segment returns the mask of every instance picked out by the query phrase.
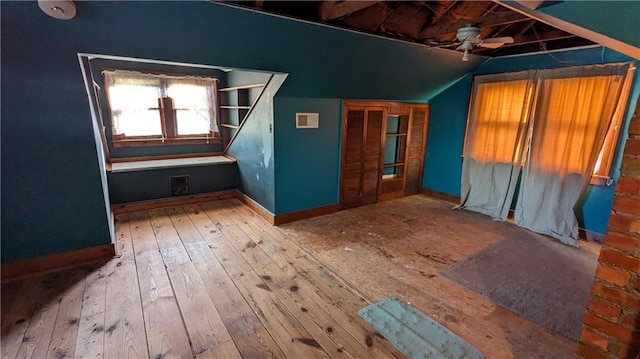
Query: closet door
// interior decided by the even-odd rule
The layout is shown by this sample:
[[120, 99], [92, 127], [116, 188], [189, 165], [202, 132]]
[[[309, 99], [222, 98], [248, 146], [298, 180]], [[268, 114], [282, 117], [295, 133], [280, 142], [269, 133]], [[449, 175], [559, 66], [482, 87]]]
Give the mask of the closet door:
[[351, 108], [347, 107], [345, 113], [345, 121], [343, 125], [343, 144], [341, 192], [341, 196], [340, 200], [342, 208], [350, 208], [360, 205], [362, 184], [362, 176], [363, 172], [362, 163], [363, 148], [364, 142], [365, 108]]
[[380, 171], [381, 137], [385, 108], [379, 107], [347, 106], [345, 110], [345, 121], [343, 125], [343, 147], [341, 181], [341, 193], [340, 200], [342, 208], [348, 208], [377, 202]]
[[406, 156], [406, 160], [405, 195], [418, 194], [421, 183], [425, 150], [425, 145], [428, 117], [428, 107], [416, 107], [411, 108], [411, 119], [408, 134], [408, 140]]
[[369, 107], [366, 111], [365, 141], [363, 155], [362, 191], [361, 202], [362, 205], [376, 203], [378, 199], [378, 187], [380, 175], [381, 163], [380, 159], [381, 155], [381, 138], [384, 114], [384, 109]]
[[344, 106], [344, 117], [342, 135], [342, 158], [341, 169], [340, 202], [342, 208], [349, 208], [401, 197], [419, 192], [425, 151], [425, 141], [429, 109], [428, 105], [403, 103], [347, 101]]

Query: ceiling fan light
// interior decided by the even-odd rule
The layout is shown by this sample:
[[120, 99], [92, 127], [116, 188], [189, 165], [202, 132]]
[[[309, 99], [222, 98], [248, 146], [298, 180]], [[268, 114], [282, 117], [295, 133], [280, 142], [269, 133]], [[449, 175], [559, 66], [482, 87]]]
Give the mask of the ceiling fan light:
[[38, 5], [42, 11], [48, 15], [57, 19], [66, 20], [72, 19], [76, 14], [76, 7], [73, 1], [69, 0], [38, 0]]

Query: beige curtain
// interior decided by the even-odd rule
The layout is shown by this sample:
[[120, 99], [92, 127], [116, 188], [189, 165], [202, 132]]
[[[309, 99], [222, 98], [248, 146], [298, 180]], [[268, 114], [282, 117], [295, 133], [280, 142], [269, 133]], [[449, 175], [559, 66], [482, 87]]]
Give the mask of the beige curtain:
[[162, 135], [162, 128], [158, 105], [158, 98], [162, 96], [162, 84], [160, 79], [136, 72], [123, 70], [103, 71], [111, 114], [112, 135], [134, 136]]
[[609, 65], [540, 71], [538, 77], [536, 103], [531, 117], [534, 124], [528, 157], [524, 167], [514, 221], [518, 225], [556, 238], [566, 244], [577, 245], [578, 228], [573, 209], [589, 182], [617, 106], [628, 65], [613, 66]]
[[177, 110], [176, 116], [178, 135], [187, 135], [206, 134], [210, 131], [215, 133], [219, 132], [216, 117], [216, 80], [194, 77], [184, 77], [180, 78], [173, 77], [166, 79], [167, 87], [166, 95], [174, 99], [174, 106]]
[[533, 90], [533, 72], [520, 72], [516, 73], [479, 76], [474, 77], [471, 102], [469, 109], [467, 130], [465, 143], [461, 189], [461, 204], [455, 208], [462, 208], [486, 214], [495, 220], [506, 220], [514, 194], [518, 176], [524, 156], [526, 145], [525, 141], [528, 125], [528, 118]]
[[112, 117], [112, 134], [117, 135], [133, 136], [156, 135], [162, 135], [162, 127], [158, 105], [158, 98], [166, 96], [172, 97], [176, 110], [176, 118], [178, 135], [202, 135], [210, 132], [219, 133], [218, 122], [216, 115], [217, 101], [216, 83], [218, 79], [192, 76], [157, 75], [125, 70], [103, 70], [108, 94]]

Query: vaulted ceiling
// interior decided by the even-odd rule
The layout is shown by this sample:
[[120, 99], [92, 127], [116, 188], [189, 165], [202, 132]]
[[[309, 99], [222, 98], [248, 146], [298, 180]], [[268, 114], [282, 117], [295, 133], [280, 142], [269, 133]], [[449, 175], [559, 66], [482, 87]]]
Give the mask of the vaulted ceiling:
[[[476, 47], [471, 51], [476, 54], [494, 57], [533, 52], [568, 48], [589, 45], [593, 42], [532, 19], [491, 1], [324, 1], [259, 1], [224, 1], [225, 3], [289, 17], [330, 25], [381, 36], [413, 42], [432, 47], [456, 49], [460, 43], [456, 39], [456, 32], [459, 28], [469, 25], [480, 27], [480, 39], [510, 36], [514, 41], [496, 49]], [[541, 1], [542, 6], [555, 2]]]

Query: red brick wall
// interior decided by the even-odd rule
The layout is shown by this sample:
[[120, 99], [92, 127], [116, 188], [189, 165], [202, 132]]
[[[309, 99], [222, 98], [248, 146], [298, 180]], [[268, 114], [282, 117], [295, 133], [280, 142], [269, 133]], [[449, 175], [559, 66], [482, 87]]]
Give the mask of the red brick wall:
[[612, 214], [609, 223], [608, 231], [605, 235], [590, 299], [583, 322], [583, 327], [577, 353], [578, 357], [589, 359], [612, 358], [635, 359], [640, 349], [640, 98], [629, 128], [629, 138], [626, 144], [621, 169], [621, 177], [616, 188]]

